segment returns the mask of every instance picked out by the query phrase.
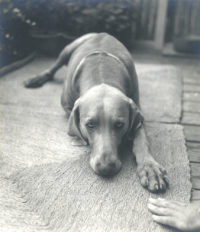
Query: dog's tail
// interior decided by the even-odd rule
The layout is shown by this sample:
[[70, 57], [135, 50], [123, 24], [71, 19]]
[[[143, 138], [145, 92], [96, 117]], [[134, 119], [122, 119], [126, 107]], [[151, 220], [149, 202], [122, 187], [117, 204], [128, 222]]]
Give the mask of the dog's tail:
[[73, 52], [82, 44], [86, 41], [92, 38], [98, 34], [96, 33], [91, 33], [84, 35], [74, 41], [65, 47], [60, 54], [54, 65], [45, 71], [40, 74], [34, 76], [30, 79], [25, 81], [23, 85], [27, 88], [36, 88], [41, 86], [45, 83], [54, 79], [54, 75], [58, 69], [60, 69], [63, 65], [67, 64]]

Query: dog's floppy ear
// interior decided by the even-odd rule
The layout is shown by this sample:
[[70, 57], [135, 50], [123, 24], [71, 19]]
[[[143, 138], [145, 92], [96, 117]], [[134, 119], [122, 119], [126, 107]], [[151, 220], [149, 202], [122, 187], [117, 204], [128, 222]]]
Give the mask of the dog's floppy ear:
[[131, 140], [135, 137], [134, 136], [139, 128], [142, 126], [144, 119], [144, 117], [143, 117], [141, 112], [139, 108], [134, 102], [132, 99], [129, 99], [129, 128], [127, 134], [128, 139]]
[[80, 102], [81, 102], [79, 98], [75, 103], [69, 118], [68, 123], [68, 134], [71, 136], [75, 136], [87, 142], [83, 136], [80, 129], [80, 121], [79, 112]]

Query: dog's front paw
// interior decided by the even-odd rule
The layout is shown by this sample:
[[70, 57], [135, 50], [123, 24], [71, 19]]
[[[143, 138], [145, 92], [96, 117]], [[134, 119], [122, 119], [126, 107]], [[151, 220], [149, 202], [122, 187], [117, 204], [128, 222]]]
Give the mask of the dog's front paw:
[[137, 170], [142, 186], [148, 189], [149, 191], [154, 192], [161, 192], [165, 191], [169, 183], [168, 180], [166, 170], [160, 165], [155, 161], [154, 160], [152, 161], [147, 161], [143, 163], [138, 165]]

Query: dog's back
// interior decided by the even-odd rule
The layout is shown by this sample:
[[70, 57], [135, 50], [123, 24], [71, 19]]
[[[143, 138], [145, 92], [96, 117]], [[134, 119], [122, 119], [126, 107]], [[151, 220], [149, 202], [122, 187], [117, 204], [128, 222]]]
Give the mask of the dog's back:
[[82, 93], [91, 87], [98, 84], [105, 83], [117, 88], [130, 98], [139, 106], [139, 98], [137, 77], [131, 54], [129, 52], [122, 43], [112, 36], [106, 33], [91, 33], [82, 36], [66, 46], [60, 54], [54, 65], [42, 73], [33, 77], [25, 82], [25, 86], [31, 88], [40, 87], [45, 83], [53, 79], [57, 70], [64, 65], [67, 65], [66, 80], [64, 84], [64, 88], [61, 100], [62, 105], [67, 112], [71, 110], [77, 98], [79, 98]]
[[[72, 109], [73, 105], [77, 98], [81, 95], [81, 91], [86, 90], [92, 86], [102, 83], [106, 83], [118, 88], [124, 92], [127, 96], [133, 99], [136, 104], [139, 104], [139, 98], [137, 78], [131, 54], [127, 50], [124, 45], [112, 36], [105, 33], [101, 33], [97, 34], [92, 34], [74, 50], [67, 65], [68, 69], [66, 81], [64, 87], [63, 95], [64, 103], [62, 102], [63, 107], [66, 109]], [[76, 72], [77, 68], [83, 60], [84, 60], [84, 65], [80, 69], [78, 75]], [[90, 54], [95, 54], [95, 52], [100, 53], [89, 57]], [[103, 54], [110, 54], [110, 58], [109, 57]], [[111, 56], [116, 57], [114, 60]], [[120, 62], [116, 62], [117, 58]], [[84, 59], [87, 57], [87, 60]], [[77, 93], [77, 89], [79, 90]]]
[[75, 49], [68, 63], [68, 64], [71, 68], [72, 73], [73, 71], [77, 66], [81, 60], [89, 54], [95, 51], [103, 51], [112, 54], [120, 59], [125, 65], [129, 72], [134, 72], [134, 67], [132, 57], [129, 52], [126, 48], [122, 43], [112, 36], [106, 33], [99, 33], [95, 34], [91, 34], [91, 37], [89, 37]]

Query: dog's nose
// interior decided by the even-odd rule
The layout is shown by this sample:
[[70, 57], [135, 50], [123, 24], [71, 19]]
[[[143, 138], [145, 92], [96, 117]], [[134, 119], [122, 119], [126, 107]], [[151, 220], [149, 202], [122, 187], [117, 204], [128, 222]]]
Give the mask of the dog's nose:
[[98, 175], [105, 176], [111, 176], [115, 174], [119, 171], [121, 167], [121, 163], [120, 162], [116, 160], [117, 161], [110, 161], [106, 164], [102, 163], [104, 162], [98, 161], [95, 166], [95, 171]]
[[115, 169], [116, 167], [116, 163], [112, 161], [109, 163], [108, 162], [108, 167], [111, 169]]

